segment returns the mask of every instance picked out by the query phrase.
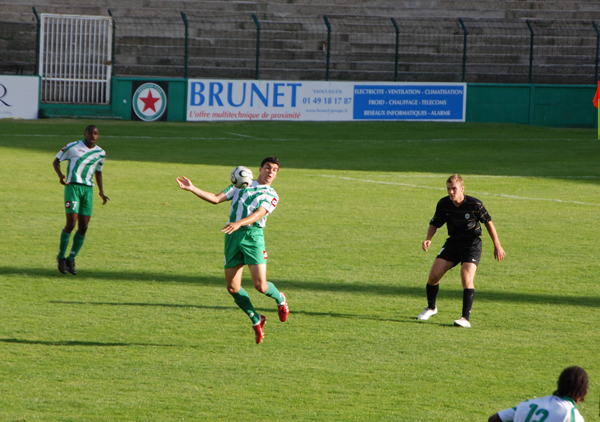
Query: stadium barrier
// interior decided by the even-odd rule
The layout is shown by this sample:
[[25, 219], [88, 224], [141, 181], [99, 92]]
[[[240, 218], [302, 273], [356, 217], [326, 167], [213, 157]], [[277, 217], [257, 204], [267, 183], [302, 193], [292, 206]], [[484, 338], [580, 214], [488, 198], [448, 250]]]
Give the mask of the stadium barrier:
[[[598, 80], [600, 57], [600, 31], [595, 21], [571, 20], [440, 18], [417, 18], [331, 15], [294, 17], [262, 13], [222, 13], [218, 16], [195, 13], [149, 17], [122, 16], [123, 11], [115, 9], [115, 15], [110, 11], [114, 33], [111, 46], [112, 75], [126, 77], [224, 78], [231, 79], [375, 81], [499, 83], [572, 84], [595, 84]], [[37, 24], [3, 22], [0, 26], [0, 73], [38, 74], [41, 20], [36, 11]]]
[[[592, 103], [597, 86], [593, 85], [552, 85], [518, 84], [472, 84], [467, 85], [466, 114], [465, 122], [490, 122], [535, 125], [554, 127], [570, 127], [593, 128], [597, 126], [597, 113]], [[184, 122], [186, 118], [188, 80], [184, 79], [154, 78], [150, 79], [113, 77], [111, 98], [113, 103], [108, 106], [81, 106], [40, 103], [40, 117], [74, 117], [111, 118], [127, 120], [135, 119], [132, 102], [137, 86], [147, 82], [160, 83], [166, 87], [166, 98], [168, 105], [163, 120]]]
[[113, 16], [115, 37], [112, 61], [114, 76], [140, 76], [236, 79], [438, 82], [568, 84], [592, 84], [598, 80], [600, 57], [600, 32], [594, 21], [446, 18], [415, 18], [325, 15], [318, 17], [284, 17], [266, 14], [224, 14], [218, 17], [181, 12], [181, 17], [132, 17]]
[[[166, 107], [164, 120], [185, 121], [188, 78], [200, 79], [312, 81], [396, 81], [422, 83], [467, 83], [466, 121], [488, 121], [568, 127], [594, 127], [598, 118], [592, 109], [588, 112], [589, 98], [593, 98], [600, 60], [600, 32], [595, 22], [491, 19], [394, 18], [349, 16], [285, 17], [262, 14], [227, 14], [217, 17], [181, 13], [180, 17], [148, 17], [142, 18], [115, 16], [110, 13], [113, 22], [112, 59], [106, 61], [112, 69], [110, 104], [74, 104], [67, 101], [41, 102], [39, 113], [40, 117], [78, 116], [146, 120], [131, 108], [132, 100], [148, 78], [162, 85]], [[24, 49], [20, 37], [31, 30], [31, 25], [17, 28], [7, 36], [6, 54], [0, 55], [0, 68], [10, 69], [14, 49]], [[29, 66], [19, 64], [17, 73], [28, 74]]]

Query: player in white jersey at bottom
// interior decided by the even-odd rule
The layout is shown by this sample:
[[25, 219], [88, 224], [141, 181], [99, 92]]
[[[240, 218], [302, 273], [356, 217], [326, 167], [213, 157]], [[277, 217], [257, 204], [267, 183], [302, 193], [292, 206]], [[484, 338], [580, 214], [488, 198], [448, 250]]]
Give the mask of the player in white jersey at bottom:
[[271, 186], [278, 173], [279, 163], [277, 157], [267, 157], [261, 163], [258, 179], [253, 181], [251, 185], [243, 189], [239, 189], [231, 185], [218, 194], [207, 192], [195, 187], [187, 177], [180, 177], [176, 179], [180, 188], [192, 192], [201, 199], [213, 204], [217, 204], [227, 201], [232, 201], [229, 218], [225, 227], [221, 230], [225, 235], [225, 261], [224, 268], [228, 291], [233, 297], [235, 302], [251, 319], [255, 333], [255, 340], [258, 345], [264, 337], [264, 327], [266, 317], [257, 313], [242, 285], [242, 274], [244, 265], [248, 265], [254, 288], [277, 302], [279, 319], [283, 323], [288, 319], [289, 309], [286, 296], [267, 280], [267, 253], [265, 247], [263, 231], [268, 215], [274, 211], [278, 202], [278, 195]]
[[583, 401], [588, 391], [588, 377], [586, 372], [583, 368], [576, 366], [565, 368], [558, 379], [558, 388], [552, 395], [528, 400], [520, 403], [514, 407], [502, 410], [490, 417], [487, 422], [585, 422], [577, 408], [578, 404]]

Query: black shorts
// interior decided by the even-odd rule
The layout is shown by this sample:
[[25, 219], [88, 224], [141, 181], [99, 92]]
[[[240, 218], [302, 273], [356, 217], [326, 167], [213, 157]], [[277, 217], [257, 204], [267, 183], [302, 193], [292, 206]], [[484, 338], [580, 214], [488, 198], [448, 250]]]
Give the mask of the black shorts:
[[477, 237], [473, 241], [465, 242], [454, 242], [447, 240], [437, 257], [453, 263], [455, 267], [459, 263], [466, 263], [468, 262], [473, 263], [478, 266], [480, 261], [482, 250], [482, 243], [481, 238]]

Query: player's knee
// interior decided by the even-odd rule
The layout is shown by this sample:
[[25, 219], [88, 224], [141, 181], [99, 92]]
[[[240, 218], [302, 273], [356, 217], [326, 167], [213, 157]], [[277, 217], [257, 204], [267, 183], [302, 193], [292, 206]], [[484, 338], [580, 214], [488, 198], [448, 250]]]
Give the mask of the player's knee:
[[255, 285], [254, 286], [257, 291], [263, 294], [264, 294], [267, 292], [268, 288], [268, 286], [266, 282], [264, 283], [255, 283]]

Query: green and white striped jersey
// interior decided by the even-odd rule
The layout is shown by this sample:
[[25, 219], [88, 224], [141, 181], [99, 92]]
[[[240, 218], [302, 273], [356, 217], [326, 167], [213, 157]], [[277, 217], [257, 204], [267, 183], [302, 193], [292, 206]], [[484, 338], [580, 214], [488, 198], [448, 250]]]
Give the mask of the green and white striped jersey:
[[93, 177], [96, 171], [102, 171], [102, 169], [106, 155], [103, 149], [96, 145], [92, 149], [88, 148], [84, 141], [75, 141], [67, 145], [59, 151], [56, 157], [60, 162], [68, 160], [66, 183], [72, 183], [90, 186], [94, 186]]
[[531, 422], [535, 421], [554, 422], [585, 422], [577, 408], [574, 401], [568, 397], [559, 397], [551, 395], [535, 399], [527, 400], [518, 404], [517, 406], [499, 411], [498, 415], [503, 422]]
[[267, 213], [265, 216], [253, 224], [244, 227], [255, 227], [264, 228], [266, 224], [266, 219], [269, 214], [275, 210], [278, 202], [278, 196], [275, 190], [271, 186], [259, 185], [255, 179], [251, 185], [243, 189], [239, 189], [231, 185], [223, 191], [226, 194], [227, 200], [232, 201], [229, 217], [227, 224], [237, 221], [252, 214], [260, 207], [266, 208]]

